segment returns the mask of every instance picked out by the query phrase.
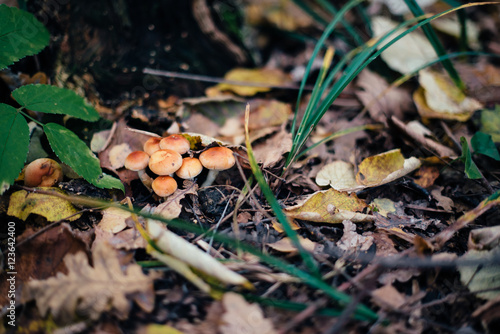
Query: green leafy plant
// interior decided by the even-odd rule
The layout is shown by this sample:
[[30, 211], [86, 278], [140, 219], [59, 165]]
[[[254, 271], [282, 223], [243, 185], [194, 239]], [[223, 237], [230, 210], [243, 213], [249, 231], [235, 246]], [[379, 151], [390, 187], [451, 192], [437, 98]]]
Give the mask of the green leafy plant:
[[461, 156], [456, 159], [462, 161], [465, 165], [465, 172], [468, 178], [473, 179], [478, 179], [482, 178], [482, 175], [472, 158], [473, 153], [485, 155], [495, 160], [500, 161], [500, 154], [493, 141], [491, 135], [478, 131], [471, 139], [472, 153], [465, 137], [461, 137], [460, 140], [462, 148]]
[[[0, 178], [0, 194], [10, 187], [18, 176], [23, 166], [27, 156], [30, 139], [28, 123], [26, 119], [30, 119], [42, 127], [54, 152], [60, 160], [68, 165], [78, 174], [91, 183], [100, 188], [115, 188], [124, 190], [123, 185], [119, 180], [103, 173], [98, 160], [83, 141], [74, 133], [63, 126], [55, 123], [43, 124], [31, 117], [25, 110], [30, 110], [45, 113], [66, 115], [91, 122], [97, 121], [100, 117], [96, 110], [81, 97], [72, 91], [49, 85], [26, 85], [12, 91], [12, 97], [19, 103], [20, 107], [16, 108], [6, 104], [0, 104], [0, 164], [2, 171]], [[22, 58], [40, 52], [49, 42], [50, 35], [43, 25], [31, 14], [15, 8], [0, 5], [0, 54], [0, 69], [7, 67]]]

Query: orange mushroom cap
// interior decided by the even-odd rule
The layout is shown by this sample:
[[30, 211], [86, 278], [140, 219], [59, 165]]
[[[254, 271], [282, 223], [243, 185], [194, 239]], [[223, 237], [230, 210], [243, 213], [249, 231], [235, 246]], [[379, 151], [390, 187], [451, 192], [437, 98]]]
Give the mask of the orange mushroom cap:
[[169, 136], [162, 139], [159, 144], [161, 149], [170, 149], [179, 153], [180, 154], [184, 154], [189, 151], [190, 147], [190, 143], [189, 142], [184, 136], [178, 134], [174, 134]]
[[212, 170], [225, 170], [230, 168], [235, 165], [235, 158], [233, 154], [233, 151], [225, 147], [213, 147], [208, 149], [200, 154], [199, 159], [202, 165], [206, 168]]
[[150, 156], [149, 163], [149, 167], [154, 174], [161, 175], [169, 175], [177, 171], [181, 167], [182, 163], [182, 156], [178, 152], [167, 149], [157, 151]]
[[169, 176], [159, 176], [152, 182], [152, 186], [153, 190], [157, 195], [161, 197], [165, 197], [170, 195], [176, 191], [177, 187], [177, 183], [174, 178], [173, 178]]
[[61, 167], [55, 160], [47, 158], [41, 158], [33, 161], [25, 167], [24, 176], [24, 184], [29, 187], [50, 187], [62, 181], [63, 177], [63, 173]]
[[125, 160], [124, 164], [126, 168], [133, 171], [137, 171], [145, 169], [148, 165], [149, 160], [149, 156], [146, 152], [142, 151], [135, 151], [131, 153], [130, 153]]
[[151, 137], [144, 143], [143, 148], [146, 153], [151, 156], [153, 153], [159, 150], [160, 150], [160, 148], [159, 144], [162, 139], [161, 137]]
[[180, 178], [185, 179], [192, 179], [199, 175], [202, 171], [203, 167], [199, 159], [192, 157], [188, 157], [183, 159], [182, 165], [179, 170], [176, 171], [176, 175]]

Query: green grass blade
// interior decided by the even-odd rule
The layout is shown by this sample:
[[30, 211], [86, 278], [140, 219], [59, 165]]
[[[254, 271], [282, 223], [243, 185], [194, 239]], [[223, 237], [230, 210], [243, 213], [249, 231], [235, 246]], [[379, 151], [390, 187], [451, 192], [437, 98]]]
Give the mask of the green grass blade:
[[[442, 56], [446, 54], [446, 51], [443, 46], [436, 33], [430, 24], [426, 24], [422, 26], [422, 29], [438, 56]], [[443, 66], [457, 87], [461, 90], [465, 90], [465, 85], [460, 76], [453, 65], [450, 60], [446, 59], [442, 61]], [[425, 14], [424, 12], [415, 0], [404, 0], [406, 4], [414, 16], [417, 17]]]
[[[464, 51], [468, 49], [468, 45], [467, 24], [467, 16], [465, 10], [461, 10], [457, 12], [457, 14], [460, 26], [460, 48]], [[457, 7], [461, 5], [461, 3], [455, 0], [445, 0], [443, 1], [452, 7]]]
[[[356, 45], [360, 45], [364, 44], [364, 40], [363, 39], [353, 26], [347, 21], [342, 18], [340, 23], [344, 26], [346, 30], [353, 39], [356, 44]], [[318, 4], [333, 15], [334, 17], [338, 15], [338, 11], [337, 9], [332, 3], [325, 0], [316, 0]]]
[[380, 126], [373, 124], [366, 124], [368, 125], [358, 126], [338, 131], [328, 136], [313, 144], [298, 154], [297, 154], [296, 158], [297, 160], [304, 155], [304, 154], [320, 145], [332, 140], [354, 132], [366, 130], [373, 130], [378, 129], [381, 127]]
[[300, 103], [301, 99], [307, 79], [310, 73], [313, 63], [324, 44], [326, 40], [331, 34], [341, 19], [342, 19], [346, 12], [363, 1], [365, 0], [350, 0], [338, 13], [338, 14], [329, 24], [316, 44], [316, 45], [311, 56], [311, 58], [306, 68], [303, 79], [302, 79], [297, 99], [296, 108], [291, 130], [292, 138], [296, 138], [295, 137], [296, 126], [299, 108]]
[[309, 271], [314, 275], [319, 277], [319, 269], [312, 255], [304, 249], [299, 240], [298, 235], [293, 229], [288, 219], [268, 185], [258, 165], [253, 153], [249, 138], [248, 123], [250, 108], [249, 104], [247, 104], [245, 114], [245, 139], [249, 161], [253, 174], [269, 204], [273, 210], [276, 217], [282, 226], [285, 232], [290, 239], [292, 243], [297, 249]]
[[[299, 136], [293, 140], [298, 144], [292, 147], [298, 151], [291, 151], [290, 155], [294, 156], [305, 144], [311, 132], [332, 103], [340, 94], [343, 90], [358, 74], [384, 51], [403, 37], [435, 19], [464, 8], [481, 5], [498, 4], [494, 2], [480, 2], [482, 3], [466, 4], [459, 7], [453, 8], [438, 14], [432, 16], [424, 20], [420, 16], [402, 23], [384, 35], [375, 43], [357, 55], [345, 70], [343, 75], [333, 86], [327, 97], [323, 101], [319, 107], [313, 112], [313, 116], [308, 124], [304, 124], [305, 131]], [[378, 50], [375, 51], [378, 46], [397, 31], [417, 21], [421, 21], [405, 31], [399, 34]]]

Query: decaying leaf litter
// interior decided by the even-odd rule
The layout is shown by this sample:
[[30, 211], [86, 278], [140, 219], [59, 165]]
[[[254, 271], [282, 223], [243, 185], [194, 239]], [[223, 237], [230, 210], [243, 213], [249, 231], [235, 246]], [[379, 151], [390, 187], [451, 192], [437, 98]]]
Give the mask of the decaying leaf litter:
[[[222, 83], [206, 86], [203, 96], [156, 92], [112, 105], [86, 94], [101, 115], [110, 121], [101, 131], [93, 130], [87, 139], [102, 168], [125, 184], [125, 193], [95, 188], [63, 165], [64, 180], [55, 187], [23, 187], [24, 174], [2, 197], [2, 217], [17, 224], [17, 270], [16, 311], [19, 328], [50, 332], [58, 330], [121, 332], [179, 331], [186, 333], [274, 333], [283, 332], [312, 333], [357, 332], [445, 333], [463, 330], [494, 333], [498, 327], [499, 247], [498, 183], [499, 103], [500, 69], [493, 56], [453, 60], [468, 90], [460, 90], [442, 66], [421, 67], [439, 56], [419, 29], [384, 51], [379, 62], [365, 69], [343, 89], [307, 139], [307, 148], [331, 136], [335, 138], [315, 147], [284, 168], [295, 138], [291, 127], [298, 88], [315, 43], [301, 43], [291, 55], [278, 43], [266, 48], [271, 51], [266, 63], [254, 68], [236, 67], [227, 72]], [[232, 152], [236, 165], [219, 171], [212, 183], [204, 183], [212, 173], [205, 166], [197, 177], [185, 180], [173, 175], [177, 190], [161, 198], [152, 191], [155, 175], [146, 167], [136, 172], [124, 167], [130, 152], [143, 151], [148, 140], [180, 133], [190, 145], [181, 158], [197, 158], [214, 147], [228, 147]], [[322, 33], [318, 22], [291, 1], [280, 7], [264, 1], [259, 5], [248, 4], [244, 9], [250, 26], [265, 39], [268, 25], [281, 31]], [[498, 36], [498, 5], [487, 9], [467, 8], [468, 50], [500, 54], [500, 47], [493, 37], [481, 37], [480, 31]], [[401, 22], [388, 15], [411, 15], [391, 2], [379, 0], [366, 7], [372, 17], [372, 37], [378, 38]], [[460, 24], [449, 15], [433, 25], [451, 52], [459, 49]], [[274, 208], [251, 165], [253, 156], [280, 209]], [[336, 54], [331, 66], [335, 66], [349, 49], [337, 35], [330, 40]], [[421, 1], [427, 13], [438, 13], [449, 8], [446, 1]], [[311, 79], [298, 106], [302, 113], [315, 98]], [[325, 54], [322, 50], [312, 65], [313, 74], [321, 74]], [[364, 20], [353, 14], [347, 23], [362, 31]], [[7, 286], [2, 278], [1, 305], [6, 305]], [[2, 72], [2, 80], [12, 79], [12, 73]], [[401, 74], [406, 83], [392, 84]], [[78, 87], [87, 94], [96, 87]], [[255, 83], [249, 86], [235, 85], [237, 81]]]

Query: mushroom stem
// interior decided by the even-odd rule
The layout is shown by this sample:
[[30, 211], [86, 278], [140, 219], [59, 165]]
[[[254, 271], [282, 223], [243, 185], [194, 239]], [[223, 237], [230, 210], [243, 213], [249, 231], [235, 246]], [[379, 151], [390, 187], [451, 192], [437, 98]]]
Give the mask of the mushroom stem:
[[152, 183], [154, 179], [150, 177], [147, 173], [145, 169], [143, 169], [138, 171], [137, 170], [139, 178], [145, 187], [151, 192], [152, 190]]
[[219, 171], [218, 170], [214, 170], [210, 169], [207, 175], [207, 177], [206, 179], [201, 186], [202, 187], [204, 187], [211, 186], [215, 180], [217, 175], [218, 175]]

